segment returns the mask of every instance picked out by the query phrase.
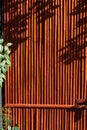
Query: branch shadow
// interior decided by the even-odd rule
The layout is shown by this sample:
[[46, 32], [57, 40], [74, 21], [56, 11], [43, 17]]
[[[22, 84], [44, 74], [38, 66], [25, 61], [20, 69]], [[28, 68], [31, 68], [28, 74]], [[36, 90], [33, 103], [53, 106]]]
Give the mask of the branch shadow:
[[[77, 3], [76, 7], [73, 10], [70, 14], [70, 18], [71, 17], [75, 16], [76, 18], [76, 28], [73, 28], [73, 33], [76, 29], [76, 36], [72, 36], [74, 37], [72, 39], [70, 35], [68, 39], [70, 40], [66, 40], [66, 37], [65, 39], [65, 43], [66, 43], [65, 47], [61, 48], [63, 49], [58, 50], [58, 53], [62, 54], [59, 57], [58, 62], [62, 62], [67, 65], [77, 60], [80, 61], [81, 61], [81, 60], [86, 58], [85, 55], [85, 49], [87, 46], [87, 39], [86, 41], [87, 35], [87, 30], [86, 26], [87, 22], [87, 16], [80, 18], [81, 17], [79, 16], [84, 14], [84, 16], [87, 11], [86, 5], [87, 1], [87, 0], [85, 1], [80, 0], [82, 1], [80, 1], [78, 0]], [[83, 43], [82, 44], [82, 39], [85, 42]]]
[[[76, 6], [73, 10], [69, 15], [70, 15], [70, 19], [72, 17], [76, 17], [76, 26], [77, 27], [73, 28], [73, 32], [75, 32], [76, 29], [76, 37], [74, 34], [72, 38], [71, 35], [67, 38], [69, 39], [67, 41], [65, 36], [65, 47], [61, 47], [63, 48], [58, 50], [59, 55], [58, 53], [59, 57], [58, 58], [58, 63], [63, 62], [63, 64], [68, 65], [72, 63], [74, 63], [74, 61], [78, 61], [80, 62], [81, 60], [81, 63], [84, 58], [84, 60], [86, 59], [85, 50], [87, 46], [87, 15], [86, 17], [87, 11], [87, 0], [78, 0]], [[68, 110], [73, 112], [75, 113], [74, 116], [74, 120], [76, 123], [83, 118], [84, 108], [79, 109], [77, 108], [71, 108], [73, 109]], [[82, 86], [83, 85], [80, 85], [80, 91]], [[82, 67], [80, 71], [82, 72]]]
[[[40, 25], [41, 22], [42, 26], [42, 31], [45, 36], [44, 32], [45, 34], [44, 28], [45, 20], [46, 20], [54, 16], [55, 14], [55, 13], [51, 12], [60, 6], [53, 3], [55, 2], [51, 1], [50, 3], [50, 0], [46, 1], [37, 1], [32, 3], [32, 0], [30, 0], [28, 4], [29, 4], [28, 6], [29, 8], [27, 12], [26, 9], [26, 1], [23, 1], [23, 0], [20, 2], [21, 1], [16, 1], [12, 3], [11, 2], [10, 0], [8, 0], [7, 6], [6, 4], [4, 7], [4, 12], [8, 15], [5, 17], [7, 17], [5, 22], [4, 23], [4, 30], [5, 34], [4, 32], [5, 41], [8, 42], [8, 41], [13, 43], [12, 52], [16, 50], [14, 49], [17, 49], [19, 44], [25, 43], [27, 42], [25, 41], [30, 39], [30, 41], [33, 40], [32, 35], [32, 30], [33, 30], [32, 26], [33, 22], [32, 20], [34, 16], [35, 13], [36, 15], [36, 21], [37, 26], [41, 26]], [[40, 32], [39, 27], [38, 28], [38, 40], [40, 36]], [[27, 30], [29, 31], [30, 29], [30, 32], [28, 36], [26, 36], [26, 32]], [[26, 25], [30, 26], [28, 27], [28, 29]], [[43, 40], [44, 42], [44, 37]]]

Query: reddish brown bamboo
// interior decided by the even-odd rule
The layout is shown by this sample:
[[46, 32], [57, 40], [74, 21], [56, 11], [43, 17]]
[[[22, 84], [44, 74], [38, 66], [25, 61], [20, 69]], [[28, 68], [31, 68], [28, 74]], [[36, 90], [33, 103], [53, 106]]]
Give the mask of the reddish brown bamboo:
[[[87, 2], [83, 0], [38, 0], [11, 0], [7, 2], [4, 0], [4, 36], [5, 42], [12, 42], [11, 55], [10, 54], [12, 64], [7, 75], [5, 85], [5, 107], [11, 107], [12, 110], [13, 124], [18, 123], [21, 130], [74, 130], [86, 130], [87, 128], [86, 124], [87, 124], [86, 116], [87, 114], [85, 109], [87, 109], [86, 104], [81, 104], [81, 98], [82, 99], [86, 99], [87, 95], [86, 91], [87, 81], [87, 47], [86, 49], [87, 36], [86, 32], [87, 28], [87, 9]], [[80, 102], [80, 103], [76, 103], [75, 99]]]

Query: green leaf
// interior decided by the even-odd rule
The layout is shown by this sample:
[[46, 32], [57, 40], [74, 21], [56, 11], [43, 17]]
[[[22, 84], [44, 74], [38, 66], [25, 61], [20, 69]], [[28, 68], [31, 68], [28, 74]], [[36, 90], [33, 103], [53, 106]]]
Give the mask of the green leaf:
[[0, 54], [0, 58], [4, 58], [4, 55], [2, 54]]
[[6, 45], [5, 44], [4, 49], [5, 51], [9, 51], [9, 47]]
[[3, 45], [0, 45], [0, 53], [4, 52], [3, 51]]
[[1, 72], [1, 76], [4, 80], [5, 79], [5, 75], [2, 73]]
[[0, 88], [2, 88], [2, 82], [0, 80]]
[[4, 58], [10, 60], [10, 58], [8, 54], [6, 54], [5, 53]]
[[4, 81], [2, 77], [0, 77], [0, 82], [3, 83], [3, 81]]
[[13, 130], [20, 130], [17, 123], [16, 123], [12, 129]]
[[2, 87], [5, 77], [5, 74], [8, 70], [9, 66], [11, 66], [10, 55], [9, 57], [10, 51], [9, 47], [13, 44], [11, 43], [10, 42], [5, 45], [5, 47], [2, 43], [4, 42], [4, 40], [2, 36], [0, 39], [0, 87]]
[[1, 53], [0, 56], [0, 64], [4, 58], [4, 57]]
[[0, 65], [1, 66], [3, 66], [4, 67], [6, 63], [6, 62], [7, 61], [3, 60]]
[[19, 127], [15, 126], [11, 129], [14, 130], [20, 130]]
[[11, 51], [9, 50], [8, 50], [4, 53], [7, 55], [9, 55]]
[[2, 65], [1, 70], [5, 75], [6, 71], [5, 66], [4, 68]]
[[9, 48], [12, 44], [13, 43], [7, 43], [7, 45]]
[[6, 60], [7, 65], [10, 66], [11, 66], [11, 64], [10, 60]]
[[4, 39], [2, 38], [0, 38], [0, 43], [1, 45], [4, 41]]
[[11, 120], [9, 118], [7, 119], [6, 120], [7, 125], [10, 125], [11, 124]]
[[8, 125], [8, 130], [11, 130], [11, 127], [12, 126]]
[[0, 130], [5, 130], [2, 128], [0, 128]]

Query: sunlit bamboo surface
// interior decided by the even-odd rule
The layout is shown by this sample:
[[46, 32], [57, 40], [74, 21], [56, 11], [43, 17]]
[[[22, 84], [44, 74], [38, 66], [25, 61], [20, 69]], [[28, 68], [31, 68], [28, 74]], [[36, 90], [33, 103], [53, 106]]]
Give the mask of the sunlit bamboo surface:
[[[7, 75], [5, 86], [5, 105], [11, 107], [13, 120], [12, 119], [13, 124], [18, 123], [21, 130], [87, 130], [87, 110], [84, 108], [79, 109], [75, 109], [69, 108], [75, 106], [75, 99], [87, 99], [87, 0], [4, 0], [4, 34], [5, 42], [12, 42], [11, 53], [10, 57], [11, 59], [11, 66]], [[58, 107], [61, 104], [64, 108]], [[31, 107], [27, 107], [31, 105]]]

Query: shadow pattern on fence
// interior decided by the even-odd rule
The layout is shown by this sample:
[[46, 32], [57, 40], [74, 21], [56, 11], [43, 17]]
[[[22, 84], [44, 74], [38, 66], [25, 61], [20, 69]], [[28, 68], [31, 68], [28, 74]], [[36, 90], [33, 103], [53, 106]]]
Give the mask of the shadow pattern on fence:
[[66, 43], [65, 47], [61, 48], [63, 49], [58, 50], [58, 53], [62, 53], [59, 58], [58, 62], [62, 62], [63, 60], [63, 63], [67, 65], [77, 60], [79, 61], [83, 61], [81, 60], [86, 58], [85, 55], [85, 50], [87, 46], [87, 25], [86, 27], [87, 21], [87, 15], [86, 17], [87, 10], [86, 6], [87, 0], [82, 1], [84, 0], [79, 1], [79, 0], [77, 1], [77, 5], [76, 6], [70, 14], [70, 20], [74, 15], [76, 18], [76, 25], [73, 29], [73, 32], [75, 32], [75, 35], [74, 33], [72, 37], [70, 33], [69, 40], [67, 41], [65, 36], [65, 43]]

